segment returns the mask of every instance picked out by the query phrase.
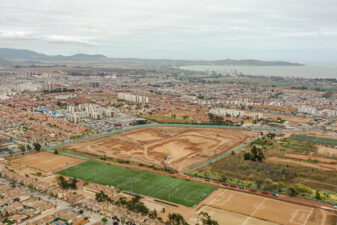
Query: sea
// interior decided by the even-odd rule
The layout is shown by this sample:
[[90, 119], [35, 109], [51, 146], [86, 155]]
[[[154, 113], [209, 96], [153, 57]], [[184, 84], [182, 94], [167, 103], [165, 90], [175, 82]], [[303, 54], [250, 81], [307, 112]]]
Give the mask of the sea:
[[194, 65], [181, 67], [179, 68], [187, 70], [204, 71], [216, 71], [223, 74], [228, 74], [226, 73], [235, 74], [233, 73], [239, 74], [241, 73], [245, 75], [252, 75], [275, 76], [290, 77], [313, 78], [337, 78], [337, 65], [330, 64], [328, 65], [316, 65], [294, 66], [226, 66], [204, 65]]

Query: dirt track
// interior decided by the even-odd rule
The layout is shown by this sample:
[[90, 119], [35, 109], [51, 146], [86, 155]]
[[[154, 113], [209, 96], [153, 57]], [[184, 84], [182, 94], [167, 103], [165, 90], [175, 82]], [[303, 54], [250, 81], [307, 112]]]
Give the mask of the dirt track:
[[209, 159], [222, 154], [229, 150], [234, 148], [254, 138], [253, 132], [241, 129], [213, 128], [179, 127], [171, 127], [158, 127], [142, 128], [119, 134], [111, 135], [102, 137], [92, 140], [75, 143], [62, 147], [72, 149], [76, 151], [98, 155], [105, 155], [109, 157], [140, 162], [141, 163], [155, 165], [161, 167], [164, 165], [168, 165], [179, 171], [184, 171], [189, 168], [204, 162]]

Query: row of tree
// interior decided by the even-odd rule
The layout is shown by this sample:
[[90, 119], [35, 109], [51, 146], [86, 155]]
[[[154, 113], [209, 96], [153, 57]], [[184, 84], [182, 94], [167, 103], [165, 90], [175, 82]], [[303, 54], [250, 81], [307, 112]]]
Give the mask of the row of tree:
[[[23, 152], [27, 151], [31, 151], [32, 149], [33, 148], [29, 145], [18, 145], [18, 148]], [[39, 143], [33, 143], [33, 147], [35, 151], [40, 151], [42, 147]]]
[[[144, 216], [147, 216], [152, 219], [157, 219], [162, 222], [163, 222], [161, 217], [158, 217], [157, 211], [155, 210], [150, 210], [145, 206], [143, 202], [140, 201], [142, 197], [138, 195], [135, 196], [130, 200], [129, 201], [124, 197], [119, 198], [118, 200], [114, 202], [109, 196], [102, 191], [98, 193], [96, 193], [96, 200], [99, 202], [108, 202], [112, 204], [114, 204], [118, 206], [123, 206], [127, 208], [129, 210], [133, 212], [140, 213]], [[170, 213], [168, 217], [168, 221], [165, 223], [168, 225], [188, 225], [183, 216], [177, 213]], [[218, 221], [212, 220], [210, 216], [206, 213], [205, 212], [201, 212], [198, 217], [201, 222], [201, 225], [218, 225]], [[165, 209], [163, 209], [163, 212], [165, 212]]]

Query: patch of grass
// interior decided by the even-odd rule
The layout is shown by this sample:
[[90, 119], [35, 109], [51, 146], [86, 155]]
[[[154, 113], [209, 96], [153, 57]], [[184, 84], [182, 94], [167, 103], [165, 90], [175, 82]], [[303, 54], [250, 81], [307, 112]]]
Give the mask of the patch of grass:
[[179, 118], [175, 118], [167, 116], [159, 115], [141, 114], [137, 116], [143, 118], [150, 120], [155, 121], [159, 123], [170, 124], [192, 124], [196, 123], [195, 121], [188, 119]]
[[304, 135], [300, 135], [294, 134], [290, 136], [290, 139], [298, 141], [313, 143], [318, 144], [334, 146], [337, 146], [337, 139], [327, 138], [312, 136]]
[[153, 173], [136, 170], [94, 161], [88, 161], [83, 163], [58, 172], [60, 174], [75, 177], [83, 180], [89, 182], [112, 186], [127, 191], [143, 195], [151, 196], [160, 199], [191, 207], [198, 203], [216, 189], [215, 186], [194, 182], [157, 174]]

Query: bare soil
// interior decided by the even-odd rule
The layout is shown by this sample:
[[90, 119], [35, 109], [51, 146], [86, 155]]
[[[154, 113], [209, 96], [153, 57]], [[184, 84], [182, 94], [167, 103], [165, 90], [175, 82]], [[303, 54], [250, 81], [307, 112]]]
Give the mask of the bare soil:
[[38, 153], [27, 155], [17, 157], [11, 160], [11, 162], [42, 170], [45, 171], [52, 172], [56, 172], [61, 170], [81, 163], [85, 161], [84, 159], [81, 159], [67, 156], [58, 154], [58, 155], [48, 152], [41, 152], [39, 153]]
[[180, 127], [161, 127], [142, 128], [123, 133], [106, 136], [91, 140], [75, 143], [62, 147], [80, 152], [98, 155], [105, 155], [108, 157], [126, 160], [129, 160], [161, 167], [164, 166], [170, 166], [179, 171], [184, 171], [191, 167], [202, 163], [207, 160], [222, 154], [254, 138], [255, 134], [251, 131], [240, 129], [214, 128]]

